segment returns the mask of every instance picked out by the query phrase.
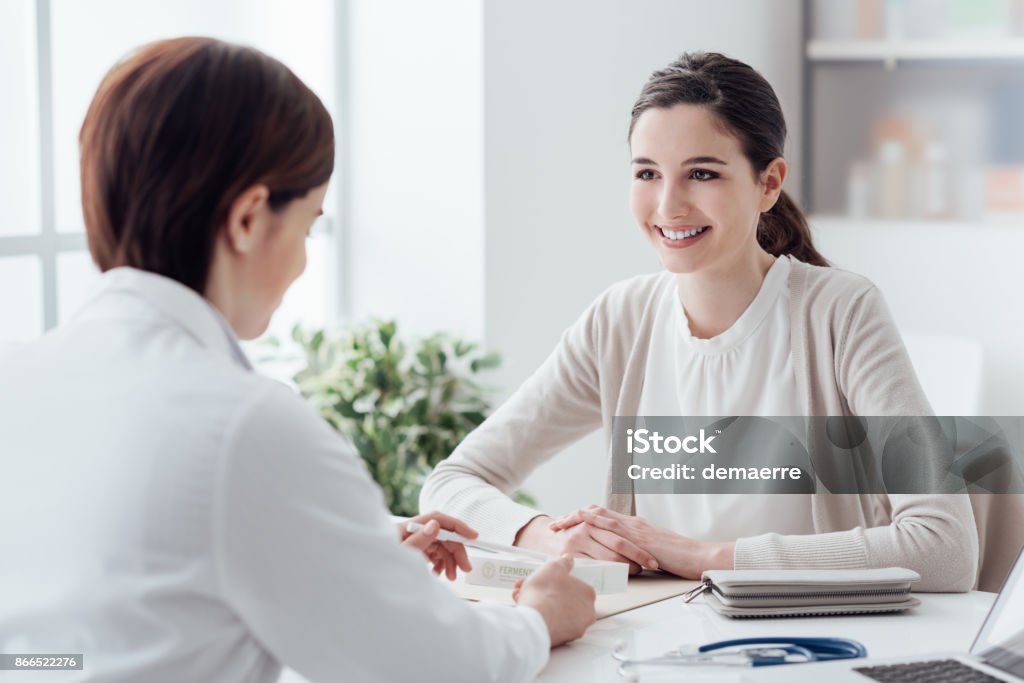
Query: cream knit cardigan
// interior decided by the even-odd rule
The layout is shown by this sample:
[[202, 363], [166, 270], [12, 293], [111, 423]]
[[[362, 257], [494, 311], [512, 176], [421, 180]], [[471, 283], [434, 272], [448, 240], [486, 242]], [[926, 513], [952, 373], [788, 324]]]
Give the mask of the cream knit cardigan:
[[[466, 520], [487, 538], [511, 544], [518, 530], [541, 512], [514, 502], [508, 497], [536, 467], [573, 442], [602, 426], [609, 454], [614, 416], [635, 416], [643, 382], [653, 318], [661, 291], [676, 284], [672, 273], [664, 272], [629, 279], [606, 290], [567, 331], [552, 354], [495, 413], [470, 435], [427, 479], [420, 498], [421, 510], [439, 509]], [[970, 496], [961, 494], [929, 495], [841, 494], [819, 493], [812, 496], [813, 535], [794, 536], [771, 533], [736, 540], [734, 559], [735, 568], [857, 568], [899, 566], [915, 569], [922, 577], [918, 591], [967, 591], [975, 585], [979, 561], [979, 541]], [[799, 393], [807, 415], [855, 415], [874, 416], [931, 415], [931, 411], [890, 314], [877, 288], [865, 278], [839, 269], [807, 265], [794, 259], [790, 275], [790, 307], [792, 355]], [[609, 474], [605, 497], [608, 508], [632, 515], [633, 495], [612, 494]]]

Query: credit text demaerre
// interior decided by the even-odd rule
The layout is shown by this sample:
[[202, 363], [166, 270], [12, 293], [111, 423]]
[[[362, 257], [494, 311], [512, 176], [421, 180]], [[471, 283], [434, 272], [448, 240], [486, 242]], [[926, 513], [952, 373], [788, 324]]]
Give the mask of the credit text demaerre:
[[[631, 455], [651, 453], [659, 454], [696, 453], [718, 453], [711, 444], [716, 436], [707, 436], [702, 428], [698, 435], [687, 436], [683, 438], [673, 435], [664, 437], [656, 431], [645, 429], [626, 429], [627, 453]], [[803, 473], [798, 467], [717, 467], [712, 463], [699, 470], [700, 478], [706, 480], [799, 480]], [[697, 478], [698, 466], [675, 464], [664, 467], [647, 467], [634, 464], [627, 467], [627, 476], [631, 479], [663, 479], [692, 480]]]

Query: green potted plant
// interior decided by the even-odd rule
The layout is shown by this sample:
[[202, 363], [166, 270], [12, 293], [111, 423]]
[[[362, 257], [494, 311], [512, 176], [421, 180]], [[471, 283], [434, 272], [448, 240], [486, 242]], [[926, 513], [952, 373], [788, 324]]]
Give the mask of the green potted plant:
[[[389, 509], [394, 515], [411, 516], [418, 513], [418, 494], [427, 475], [435, 465], [448, 456], [469, 432], [482, 423], [491, 407], [489, 390], [477, 382], [477, 375], [500, 365], [500, 355], [481, 351], [477, 345], [440, 333], [407, 344], [398, 336], [396, 322], [373, 320], [334, 337], [324, 330], [306, 330], [296, 325], [291, 334], [305, 355], [305, 367], [292, 377], [302, 395], [315, 406], [328, 423], [351, 440], [373, 478], [381, 486]], [[517, 493], [517, 499], [527, 504], [534, 503], [527, 494]]]

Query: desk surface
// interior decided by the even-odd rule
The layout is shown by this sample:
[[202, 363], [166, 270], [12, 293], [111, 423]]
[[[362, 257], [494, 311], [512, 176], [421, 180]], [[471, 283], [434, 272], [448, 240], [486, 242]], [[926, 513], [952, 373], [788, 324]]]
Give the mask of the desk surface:
[[[790, 636], [833, 636], [854, 638], [866, 646], [870, 656], [895, 656], [968, 649], [995, 596], [991, 593], [973, 592], [965, 594], [914, 594], [923, 604], [905, 613], [867, 616], [738, 620], [723, 617], [712, 611], [700, 598], [688, 605], [676, 597], [600, 620], [578, 641], [552, 651], [550, 661], [539, 677], [543, 683], [608, 683], [625, 681], [617, 673], [617, 665], [610, 655], [617, 641], [624, 640], [640, 655], [653, 656], [687, 643], [703, 643], [732, 638], [773, 635]], [[706, 675], [687, 675], [685, 680], [739, 681], [739, 670], [724, 670]]]

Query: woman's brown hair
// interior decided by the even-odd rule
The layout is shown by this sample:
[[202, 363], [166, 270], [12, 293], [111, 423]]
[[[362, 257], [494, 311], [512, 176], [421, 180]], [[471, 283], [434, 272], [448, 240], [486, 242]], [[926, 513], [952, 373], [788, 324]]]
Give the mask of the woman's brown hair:
[[[668, 108], [678, 104], [691, 104], [707, 107], [728, 131], [737, 137], [757, 177], [776, 158], [782, 157], [787, 131], [780, 103], [767, 80], [747, 64], [717, 53], [686, 53], [663, 69], [655, 72], [644, 86], [633, 108], [629, 136], [641, 114], [651, 108]], [[824, 266], [830, 265], [814, 247], [806, 218], [797, 204], [782, 190], [773, 208], [761, 214], [757, 232], [758, 242], [765, 251], [776, 256], [787, 254], [809, 264]]]
[[101, 82], [85, 117], [79, 137], [83, 211], [90, 252], [101, 271], [127, 265], [167, 276], [202, 294], [206, 286], [215, 239], [226, 220], [231, 203], [245, 188], [262, 183], [270, 189], [270, 208], [275, 211], [328, 181], [334, 165], [333, 121], [318, 97], [282, 63], [252, 48], [197, 36], [160, 41], [141, 47], [114, 66]]

